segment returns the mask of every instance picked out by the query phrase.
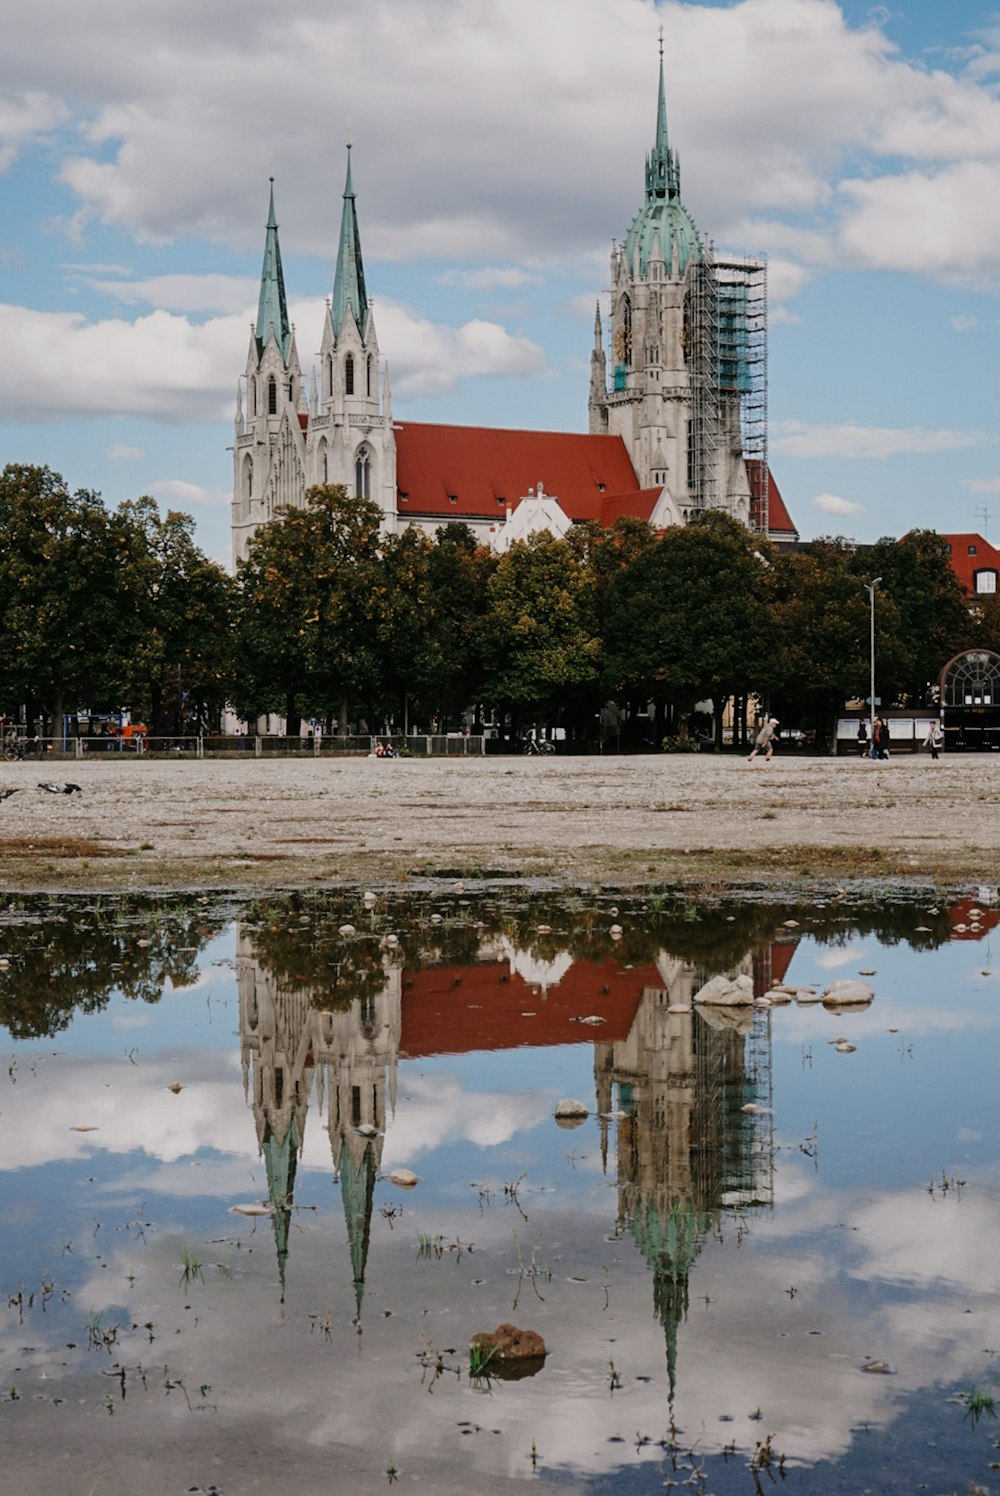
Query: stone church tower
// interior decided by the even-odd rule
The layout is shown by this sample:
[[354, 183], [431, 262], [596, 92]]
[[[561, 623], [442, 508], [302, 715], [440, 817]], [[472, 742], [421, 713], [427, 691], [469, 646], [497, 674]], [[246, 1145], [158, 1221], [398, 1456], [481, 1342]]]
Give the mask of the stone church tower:
[[288, 318], [272, 180], [257, 320], [251, 332], [245, 373], [237, 392], [234, 451], [233, 544], [235, 562], [245, 556], [251, 534], [282, 505], [302, 506], [306, 490], [315, 484], [342, 483], [352, 495], [375, 500], [382, 509], [385, 529], [395, 528], [396, 470], [388, 370], [381, 366], [373, 312], [367, 296], [348, 145], [348, 161], [333, 295], [327, 306], [322, 335], [320, 389], [314, 376], [307, 400], [293, 331]]
[[645, 163], [645, 201], [620, 244], [613, 245], [610, 272], [610, 386], [599, 307], [591, 363], [589, 431], [620, 436], [628, 450], [641, 488], [667, 488], [679, 520], [685, 523], [705, 508], [722, 507], [743, 523], [749, 522], [752, 495], [741, 430], [741, 411], [758, 377], [759, 339], [746, 322], [759, 308], [763, 265], [753, 261], [717, 263], [710, 241], [703, 240], [681, 199], [679, 158], [668, 139], [661, 42], [656, 138]]

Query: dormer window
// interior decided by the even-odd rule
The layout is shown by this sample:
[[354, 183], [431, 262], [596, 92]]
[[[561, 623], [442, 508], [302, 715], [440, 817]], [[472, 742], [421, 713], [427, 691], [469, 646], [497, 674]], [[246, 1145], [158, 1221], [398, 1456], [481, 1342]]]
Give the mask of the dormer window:
[[977, 548], [975, 544], [971, 544], [967, 547], [969, 556], [973, 556], [977, 554]]
[[457, 505], [457, 495], [453, 494], [448, 494], [449, 502], [453, 505]]
[[983, 569], [974, 573], [974, 590], [977, 595], [984, 595], [995, 594], [997, 590], [997, 580], [998, 574], [995, 569]]

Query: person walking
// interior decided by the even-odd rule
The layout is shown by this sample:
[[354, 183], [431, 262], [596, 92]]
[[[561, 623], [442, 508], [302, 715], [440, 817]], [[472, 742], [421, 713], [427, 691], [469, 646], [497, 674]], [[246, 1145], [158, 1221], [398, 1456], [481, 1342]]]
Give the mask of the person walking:
[[754, 747], [748, 757], [748, 762], [752, 761], [760, 750], [764, 750], [766, 762], [772, 758], [774, 741], [777, 734], [778, 720], [774, 718], [770, 718], [765, 722], [756, 735]]
[[869, 744], [867, 724], [864, 718], [860, 718], [857, 734], [858, 753], [860, 758], [864, 758], [867, 754], [869, 750]]
[[890, 728], [888, 719], [880, 719], [881, 727], [879, 735], [879, 758], [889, 761], [890, 755]]
[[944, 742], [944, 735], [940, 721], [933, 721], [924, 740], [924, 746], [929, 747], [932, 760], [937, 761], [939, 757], [939, 752]]

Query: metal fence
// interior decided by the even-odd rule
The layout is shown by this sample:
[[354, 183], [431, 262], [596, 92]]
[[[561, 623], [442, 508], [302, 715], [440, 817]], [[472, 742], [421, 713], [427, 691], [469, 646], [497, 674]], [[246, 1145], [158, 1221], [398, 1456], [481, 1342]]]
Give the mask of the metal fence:
[[42, 763], [55, 759], [104, 760], [114, 757], [135, 759], [224, 758], [310, 759], [319, 757], [376, 756], [379, 746], [391, 757], [470, 757], [484, 755], [486, 739], [481, 735], [452, 734], [395, 736], [376, 735], [291, 737], [275, 735], [250, 735], [148, 736], [119, 741], [112, 737], [20, 738], [4, 743], [4, 757], [10, 761], [21, 760]]

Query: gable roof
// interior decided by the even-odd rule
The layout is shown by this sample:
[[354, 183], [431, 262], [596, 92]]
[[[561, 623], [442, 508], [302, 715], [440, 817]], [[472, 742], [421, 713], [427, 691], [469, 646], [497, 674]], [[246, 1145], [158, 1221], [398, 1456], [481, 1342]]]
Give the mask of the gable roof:
[[1000, 552], [980, 534], [973, 532], [943, 534], [941, 538], [949, 546], [949, 559], [952, 570], [968, 596], [976, 596], [975, 573], [983, 569], [1000, 571]]
[[[769, 537], [777, 539], [798, 540], [799, 533], [791, 518], [772, 472], [768, 467], [767, 506], [767, 532]], [[750, 521], [754, 527], [760, 529], [763, 516], [760, 498], [753, 498], [750, 507]], [[760, 469], [762, 464], [759, 460], [747, 459], [746, 465], [752, 488], [757, 490]]]
[[555, 432], [511, 430], [402, 422], [395, 429], [399, 513], [409, 515], [497, 520], [540, 483], [574, 522], [591, 519], [603, 520], [602, 505], [613, 497], [623, 513], [637, 512], [628, 506], [641, 492], [624, 443], [619, 437]]

